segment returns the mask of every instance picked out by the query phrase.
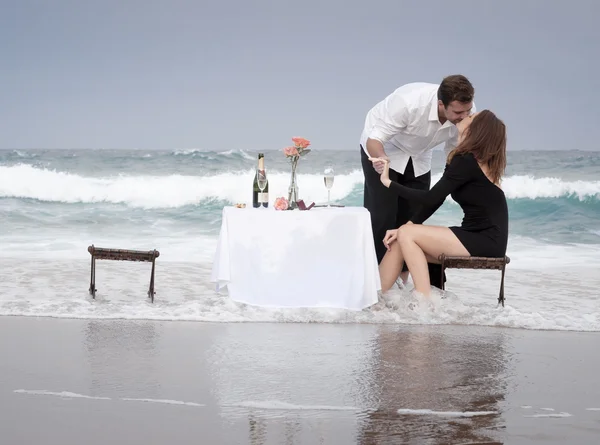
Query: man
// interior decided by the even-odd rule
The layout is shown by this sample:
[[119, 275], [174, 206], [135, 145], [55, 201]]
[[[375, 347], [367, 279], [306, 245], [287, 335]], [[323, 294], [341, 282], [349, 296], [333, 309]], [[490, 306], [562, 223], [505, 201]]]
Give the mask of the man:
[[[475, 111], [473, 86], [464, 75], [452, 75], [444, 78], [440, 85], [429, 83], [410, 83], [400, 87], [368, 111], [360, 141], [362, 166], [364, 175], [364, 205], [370, 212], [377, 259], [379, 264], [386, 252], [383, 240], [387, 230], [394, 229], [405, 223], [417, 209], [414, 203], [404, 200], [381, 184], [380, 177], [384, 162], [374, 163], [368, 160], [369, 156], [385, 158], [390, 161], [390, 179], [411, 188], [429, 190], [431, 181], [431, 161], [433, 148], [444, 142], [446, 156], [457, 144], [458, 131], [456, 124]], [[441, 265], [429, 264], [431, 285], [441, 288]], [[408, 272], [405, 264], [401, 277], [406, 283]]]

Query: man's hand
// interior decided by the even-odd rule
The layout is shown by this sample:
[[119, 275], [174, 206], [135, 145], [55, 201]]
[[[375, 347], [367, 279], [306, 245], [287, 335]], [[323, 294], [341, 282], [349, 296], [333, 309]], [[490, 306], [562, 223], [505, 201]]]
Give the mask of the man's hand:
[[389, 158], [385, 157], [381, 157], [377, 158], [368, 158], [373, 161], [373, 166], [377, 173], [381, 174], [384, 172], [386, 165], [387, 162], [389, 166]]
[[390, 244], [396, 240], [398, 236], [398, 229], [395, 229], [391, 230], [387, 230], [386, 234], [384, 238], [383, 242], [389, 252], [390, 248]]
[[[390, 163], [388, 157], [382, 158], [375, 158], [369, 157], [369, 160], [373, 163], [375, 170], [379, 172], [381, 176], [380, 177], [381, 182], [384, 186], [389, 188], [391, 181], [389, 177], [389, 165]], [[376, 165], [382, 165], [381, 172], [377, 169]]]

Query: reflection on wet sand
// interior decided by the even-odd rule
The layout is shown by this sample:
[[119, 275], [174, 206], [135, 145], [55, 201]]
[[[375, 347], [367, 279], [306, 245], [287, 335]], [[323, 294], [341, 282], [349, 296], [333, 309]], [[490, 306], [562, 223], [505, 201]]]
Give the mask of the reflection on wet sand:
[[250, 445], [263, 445], [266, 435], [266, 424], [265, 420], [255, 416], [251, 412], [248, 416], [249, 430], [249, 437]]
[[115, 394], [125, 395], [129, 397], [143, 397], [148, 398], [157, 397], [160, 386], [156, 365], [157, 354], [161, 351], [157, 348], [158, 336], [157, 330], [161, 327], [155, 323], [135, 322], [124, 324], [107, 322], [100, 320], [90, 320], [85, 330], [85, 345], [87, 352], [90, 370], [90, 389], [92, 393], [100, 395]]
[[[510, 443], [594, 444], [599, 434], [600, 393], [595, 382], [599, 361], [597, 352], [598, 333], [547, 332], [456, 326], [411, 326], [268, 324], [219, 324], [25, 319], [6, 317], [0, 324], [0, 352], [4, 358], [0, 383], [0, 415], [3, 420], [2, 443], [84, 443], [90, 445], [142, 443], [184, 443], [276, 445], [287, 444], [441, 444], [464, 445]], [[465, 412], [490, 414], [461, 418]]]
[[217, 338], [207, 354], [207, 361], [210, 365], [211, 380], [215, 382], [215, 394], [222, 418], [231, 432], [231, 439], [239, 437], [241, 424], [249, 438], [248, 442], [255, 445], [276, 444], [325, 443], [342, 444], [355, 443], [357, 428], [357, 417], [374, 403], [370, 393], [364, 391], [364, 382], [369, 380], [373, 373], [372, 344], [378, 330], [376, 326], [282, 325], [231, 325]]
[[[496, 431], [504, 427], [498, 403], [504, 400], [505, 391], [503, 379], [507, 360], [502, 332], [479, 330], [466, 336], [464, 329], [453, 331], [447, 327], [442, 330], [435, 326], [421, 328], [401, 329], [381, 329], [378, 338], [378, 360], [374, 370], [374, 382], [379, 405], [362, 420], [357, 443], [366, 445], [387, 443], [498, 444]], [[459, 415], [470, 411], [470, 416]], [[424, 413], [416, 410], [432, 410]]]
[[454, 329], [448, 326], [410, 327], [376, 326], [358, 329], [322, 326], [269, 326], [253, 327], [252, 336], [245, 336], [246, 326], [232, 326], [218, 338], [207, 355], [222, 417], [234, 430], [243, 425], [250, 442], [256, 445], [310, 443], [360, 444], [407, 443], [495, 443], [504, 423], [500, 410], [506, 391], [504, 386], [507, 355], [503, 331]]

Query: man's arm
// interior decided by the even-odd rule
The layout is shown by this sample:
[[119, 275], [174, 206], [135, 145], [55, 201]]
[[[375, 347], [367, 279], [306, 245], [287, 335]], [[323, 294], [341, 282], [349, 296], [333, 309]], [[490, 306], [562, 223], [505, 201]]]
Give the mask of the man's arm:
[[[381, 116], [377, 121], [371, 131], [367, 140], [365, 148], [371, 157], [389, 159], [385, 151], [384, 144], [406, 127], [408, 122], [408, 108], [405, 101], [398, 92], [387, 97], [385, 101], [385, 108]], [[383, 169], [383, 163], [375, 162], [374, 165], [375, 170], [380, 174]]]
[[387, 154], [385, 152], [384, 147], [382, 142], [376, 139], [368, 138], [366, 145], [366, 149], [370, 156], [376, 158], [387, 158]]

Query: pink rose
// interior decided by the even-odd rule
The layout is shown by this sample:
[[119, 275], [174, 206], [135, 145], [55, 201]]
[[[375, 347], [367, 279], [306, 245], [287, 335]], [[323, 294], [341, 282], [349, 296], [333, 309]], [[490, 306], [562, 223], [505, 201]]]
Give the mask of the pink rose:
[[297, 156], [300, 154], [295, 146], [291, 146], [283, 149], [284, 153], [287, 157]]
[[286, 198], [282, 197], [278, 197], [275, 201], [274, 204], [274, 208], [277, 210], [287, 210], [289, 205], [288, 201]]
[[292, 140], [294, 142], [295, 146], [302, 149], [306, 149], [309, 145], [310, 147], [310, 141], [304, 138], [300, 137], [293, 137]]

